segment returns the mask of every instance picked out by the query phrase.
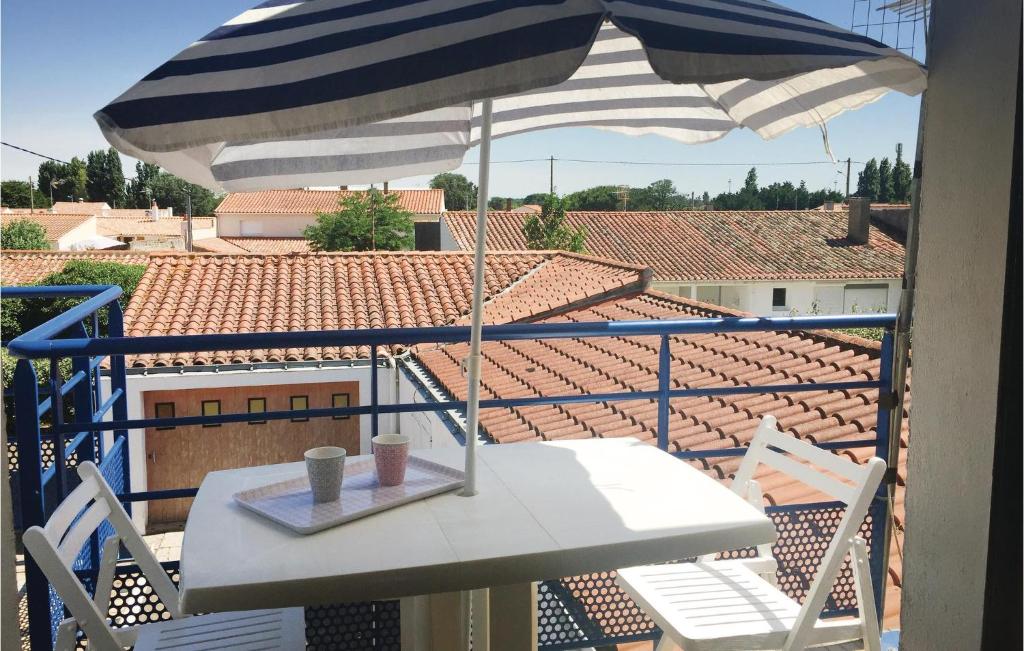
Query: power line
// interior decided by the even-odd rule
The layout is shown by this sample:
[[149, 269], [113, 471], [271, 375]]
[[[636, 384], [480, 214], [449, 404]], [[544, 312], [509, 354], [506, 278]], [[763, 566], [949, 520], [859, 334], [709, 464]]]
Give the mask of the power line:
[[28, 149], [5, 142], [0, 141], [2, 145], [27, 153], [46, 159], [64, 164], [71, 164], [66, 161], [39, 153]]
[[[834, 166], [841, 165], [844, 161], [805, 161], [783, 162], [672, 162], [650, 161], [608, 160], [565, 158], [550, 157], [541, 158], [506, 160], [492, 160], [490, 164], [510, 164], [544, 162], [550, 162], [554, 161], [561, 162], [592, 164], [636, 165], [647, 166], [678, 166], [711, 167], [736, 166], [745, 167], [802, 166], [817, 165], [830, 165]], [[476, 161], [464, 161], [463, 165], [478, 165]], [[863, 161], [850, 161], [854, 164], [865, 165]]]

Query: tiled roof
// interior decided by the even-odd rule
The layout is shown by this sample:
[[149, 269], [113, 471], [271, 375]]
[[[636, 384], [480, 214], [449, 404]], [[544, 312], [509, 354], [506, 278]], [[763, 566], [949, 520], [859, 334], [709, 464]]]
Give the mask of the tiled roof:
[[[170, 254], [154, 255], [125, 312], [126, 329], [130, 336], [166, 335], [433, 326], [452, 324], [470, 312], [472, 290], [472, 254], [459, 252], [401, 252], [393, 253], [316, 253], [285, 255], [202, 255]], [[621, 286], [636, 291], [643, 283], [644, 274], [637, 268], [612, 262], [604, 270], [594, 258], [550, 252], [489, 253], [486, 271], [486, 298], [493, 299], [500, 314], [544, 312], [555, 305], [549, 293], [534, 297], [530, 276], [534, 273], [554, 286], [573, 287], [576, 294], [600, 294]], [[155, 356], [131, 360], [134, 366], [190, 365], [276, 361], [366, 359], [369, 351], [346, 348], [298, 348], [286, 350], [221, 352]], [[526, 290], [513, 301], [502, 293], [516, 293], [519, 281]], [[587, 279], [574, 281], [583, 269]]]
[[104, 202], [79, 202], [60, 201], [52, 203], [52, 212], [69, 213], [83, 213], [96, 214], [104, 210], [110, 209], [110, 206]]
[[542, 206], [535, 204], [524, 204], [520, 206], [515, 208], [510, 212], [517, 213], [538, 214], [542, 212]]
[[[336, 211], [342, 198], [364, 192], [359, 190], [315, 190], [295, 189], [293, 190], [274, 190], [251, 192], [237, 192], [228, 194], [215, 210], [215, 214], [309, 214]], [[441, 214], [444, 210], [444, 194], [442, 189], [390, 189], [389, 193], [399, 195], [399, 205], [406, 210], [419, 214]]]
[[218, 237], [194, 241], [194, 250], [218, 253], [250, 253], [273, 254], [306, 253], [311, 252], [309, 240], [301, 237]]
[[[176, 216], [146, 221], [137, 219], [105, 218], [97, 219], [97, 230], [98, 234], [110, 237], [125, 236], [181, 236], [184, 218]], [[192, 218], [193, 229], [209, 229], [214, 227], [214, 218]]]
[[83, 251], [79, 252], [61, 251], [24, 251], [4, 250], [0, 255], [0, 284], [7, 286], [28, 285], [36, 282], [49, 275], [63, 270], [66, 263], [71, 260], [89, 260], [101, 262], [112, 262], [126, 264], [146, 264], [149, 258], [148, 254], [131, 251]]
[[[695, 334], [672, 338], [672, 388], [696, 388], [877, 379], [879, 369], [878, 343], [832, 333], [768, 333]], [[483, 399], [655, 390], [658, 385], [658, 337], [531, 340], [483, 343]], [[813, 443], [874, 437], [877, 391], [821, 392], [720, 397], [683, 398], [670, 400], [669, 433], [671, 450], [712, 450], [748, 444], [762, 415], [773, 414], [779, 419], [780, 428]], [[652, 443], [656, 442], [657, 403], [646, 401], [590, 403], [483, 410], [479, 418], [489, 437], [500, 443], [577, 438], [632, 436]], [[744, 315], [737, 312], [649, 290], [542, 319], [546, 322], [613, 320], [684, 319]], [[418, 360], [456, 400], [466, 400], [466, 381], [459, 364], [468, 353], [468, 345], [460, 344], [416, 351]], [[758, 477], [771, 503], [784, 504], [823, 501], [823, 497], [804, 485], [769, 470]], [[734, 456], [692, 463], [722, 481], [733, 476], [740, 462]], [[895, 512], [899, 530], [903, 525], [903, 491], [906, 453], [901, 460]], [[853, 459], [864, 460], [874, 453], [871, 448], [841, 452]], [[898, 599], [888, 601], [887, 613], [891, 623], [898, 614]], [[896, 552], [891, 572], [898, 590], [900, 569]], [[900, 447], [906, 449], [908, 432], [906, 418]]]
[[61, 213], [33, 212], [4, 213], [0, 218], [3, 224], [21, 220], [29, 220], [38, 223], [45, 228], [47, 241], [54, 242], [69, 232], [93, 218], [93, 214], [77, 213]]
[[[905, 251], [903, 243], [889, 232], [872, 225], [868, 245], [858, 245], [847, 240], [847, 213], [816, 211], [690, 211], [668, 212], [566, 212], [569, 225], [587, 229], [587, 253], [653, 267], [655, 280], [687, 282], [696, 281], [899, 278], [902, 274]], [[529, 214], [493, 210], [488, 213], [487, 244], [489, 250], [520, 250], [526, 248], [523, 226]], [[476, 232], [474, 211], [446, 212], [443, 218], [460, 250], [473, 250]]]

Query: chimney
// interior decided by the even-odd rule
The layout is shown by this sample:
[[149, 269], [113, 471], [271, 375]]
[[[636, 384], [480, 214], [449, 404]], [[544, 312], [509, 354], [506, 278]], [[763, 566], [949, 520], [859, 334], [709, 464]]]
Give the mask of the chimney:
[[338, 187], [340, 191], [346, 191], [348, 190], [348, 186], [346, 185], [342, 185]]
[[513, 203], [511, 198], [506, 198], [505, 203], [505, 210], [510, 212], [513, 208], [512, 203]]
[[848, 220], [848, 238], [851, 242], [859, 244], [866, 244], [868, 241], [870, 218], [870, 199], [861, 197], [850, 197], [849, 201]]
[[383, 182], [383, 192], [384, 194], [388, 194], [389, 189], [389, 185], [387, 181]]
[[824, 210], [830, 212], [835, 210], [835, 202], [833, 201], [825, 201], [824, 206]]

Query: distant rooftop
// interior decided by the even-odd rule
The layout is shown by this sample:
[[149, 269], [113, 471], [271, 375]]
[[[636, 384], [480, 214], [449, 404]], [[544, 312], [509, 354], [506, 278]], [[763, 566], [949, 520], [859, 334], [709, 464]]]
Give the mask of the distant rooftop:
[[52, 213], [44, 211], [5, 211], [0, 217], [4, 225], [13, 221], [27, 220], [35, 222], [43, 226], [46, 232], [46, 238], [48, 242], [55, 242], [68, 233], [94, 217], [93, 213]]
[[[340, 199], [365, 192], [361, 190], [318, 190], [294, 189], [292, 190], [274, 190], [251, 192], [237, 192], [228, 194], [215, 210], [215, 214], [313, 214], [319, 212], [330, 212], [338, 210]], [[388, 194], [396, 194], [399, 198], [399, 205], [404, 209], [417, 214], [441, 214], [444, 210], [444, 192], [440, 189], [390, 189]]]
[[147, 254], [134, 251], [44, 251], [5, 250], [0, 253], [0, 284], [7, 286], [16, 286], [33, 284], [52, 274], [63, 270], [69, 260], [88, 260], [100, 262], [110, 262], [124, 264], [146, 264], [149, 258]]
[[276, 254], [307, 253], [311, 252], [310, 242], [306, 238], [298, 237], [229, 237], [224, 236], [196, 240], [192, 247], [198, 252], [223, 253], [241, 253]]
[[[904, 245], [895, 234], [871, 225], [868, 244], [855, 244], [847, 239], [847, 211], [685, 211], [663, 212], [571, 212], [566, 213], [568, 224], [587, 228], [586, 251], [595, 255], [653, 267], [656, 281], [698, 282], [776, 280], [901, 278], [905, 253]], [[488, 212], [487, 250], [520, 250], [527, 247], [523, 227], [528, 214], [504, 211]], [[476, 232], [475, 211], [449, 211], [443, 218], [460, 250], [473, 250]]]

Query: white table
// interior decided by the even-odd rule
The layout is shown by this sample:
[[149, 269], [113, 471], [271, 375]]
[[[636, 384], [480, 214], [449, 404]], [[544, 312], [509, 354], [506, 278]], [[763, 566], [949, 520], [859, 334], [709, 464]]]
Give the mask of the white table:
[[[718, 482], [677, 459], [635, 439], [594, 440], [483, 446], [478, 455], [478, 496], [464, 497], [456, 492], [435, 496], [309, 536], [298, 535], [234, 504], [235, 492], [304, 474], [304, 464], [296, 463], [208, 473], [199, 490], [186, 523], [181, 559], [181, 604], [186, 613], [269, 608], [397, 598], [513, 585], [512, 589], [495, 591], [530, 611], [530, 592], [515, 588], [535, 581], [682, 558], [775, 541], [776, 531], [770, 520]], [[463, 467], [462, 448], [413, 451], [418, 456], [456, 468]]]

